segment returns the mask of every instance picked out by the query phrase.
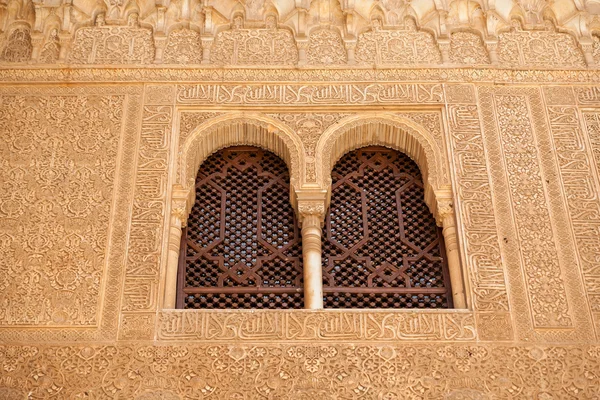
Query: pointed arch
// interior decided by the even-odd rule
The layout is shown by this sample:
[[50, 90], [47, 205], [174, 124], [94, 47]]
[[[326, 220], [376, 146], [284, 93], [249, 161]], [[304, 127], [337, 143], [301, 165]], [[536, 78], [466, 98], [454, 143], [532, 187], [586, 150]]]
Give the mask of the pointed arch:
[[436, 141], [432, 134], [414, 122], [402, 117], [391, 115], [380, 115], [365, 117], [350, 117], [333, 126], [324, 133], [317, 145], [317, 179], [325, 187], [329, 189], [331, 185], [331, 171], [338, 160], [345, 154], [353, 150], [363, 147], [376, 145], [391, 148], [406, 154], [416, 162], [420, 169], [423, 176], [426, 203], [435, 216], [437, 213], [436, 192], [448, 192], [450, 186], [447, 157]]
[[288, 167], [290, 174], [290, 194], [293, 201], [295, 189], [300, 187], [302, 183], [303, 169], [301, 162], [304, 151], [300, 138], [288, 127], [279, 121], [263, 115], [240, 113], [235, 113], [214, 118], [196, 127], [181, 146], [176, 183], [180, 185], [186, 190], [192, 190], [198, 169], [204, 160], [213, 153], [223, 148], [238, 145], [245, 145], [256, 146], [270, 151], [282, 158]]

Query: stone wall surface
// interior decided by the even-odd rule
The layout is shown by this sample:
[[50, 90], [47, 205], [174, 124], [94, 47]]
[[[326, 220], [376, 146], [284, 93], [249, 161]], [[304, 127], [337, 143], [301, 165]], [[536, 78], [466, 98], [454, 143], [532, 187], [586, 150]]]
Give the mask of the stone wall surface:
[[[599, 399], [600, 395], [600, 8], [598, 1], [397, 1], [280, 0], [147, 2], [141, 1], [0, 1], [0, 399], [455, 399]], [[189, 191], [202, 160], [223, 147], [245, 144], [267, 148], [283, 158], [290, 170], [293, 206], [300, 220], [326, 212], [331, 167], [345, 152], [365, 145], [383, 145], [405, 152], [417, 162], [424, 175], [426, 201], [441, 227], [452, 220], [467, 307], [453, 310], [336, 310], [222, 311], [175, 310], [167, 306], [174, 287], [169, 278], [177, 252], [177, 235], [190, 210]]]

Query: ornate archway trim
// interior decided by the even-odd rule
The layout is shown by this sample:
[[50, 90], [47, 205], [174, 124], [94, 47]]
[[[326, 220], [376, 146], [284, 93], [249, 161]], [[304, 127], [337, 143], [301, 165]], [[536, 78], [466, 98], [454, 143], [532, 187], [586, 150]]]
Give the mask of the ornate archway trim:
[[287, 165], [290, 173], [290, 179], [291, 193], [300, 186], [303, 180], [303, 166], [301, 162], [304, 148], [300, 139], [290, 128], [279, 121], [263, 115], [250, 113], [230, 113], [212, 119], [196, 127], [182, 145], [180, 150], [176, 183], [189, 190], [193, 185], [199, 168], [203, 161], [214, 152], [230, 146], [241, 145], [250, 145], [260, 147], [273, 152], [283, 159]]
[[317, 144], [316, 156], [317, 160], [317, 180], [325, 187], [329, 188], [331, 184], [331, 171], [336, 162], [345, 154], [358, 148], [373, 145], [380, 145], [398, 150], [410, 156], [418, 165], [423, 175], [425, 186], [425, 201], [435, 216], [437, 212], [436, 193], [447, 192], [450, 187], [450, 182], [447, 167], [447, 161], [443, 151], [436, 143], [435, 138], [421, 126], [405, 118], [387, 114], [364, 117], [356, 116], [349, 117], [325, 131]]

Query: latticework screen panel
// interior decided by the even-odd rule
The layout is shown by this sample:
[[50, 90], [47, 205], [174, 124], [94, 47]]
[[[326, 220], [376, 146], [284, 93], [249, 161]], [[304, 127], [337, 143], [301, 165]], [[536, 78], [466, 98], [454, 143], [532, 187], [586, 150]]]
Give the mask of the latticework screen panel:
[[325, 225], [323, 239], [323, 258], [325, 307], [334, 308], [447, 308], [452, 306], [448, 275], [441, 231], [424, 201], [423, 183], [419, 168], [407, 155], [384, 148], [363, 148], [347, 154], [336, 164], [332, 173], [333, 183], [330, 210]]
[[274, 309], [303, 307], [302, 288], [302, 260], [301, 237], [289, 198], [289, 176], [286, 164], [274, 154], [260, 149], [248, 147], [235, 147], [216, 152], [202, 164], [196, 180], [196, 198], [182, 238], [178, 295], [178, 307], [198, 309], [215, 308], [267, 308]]

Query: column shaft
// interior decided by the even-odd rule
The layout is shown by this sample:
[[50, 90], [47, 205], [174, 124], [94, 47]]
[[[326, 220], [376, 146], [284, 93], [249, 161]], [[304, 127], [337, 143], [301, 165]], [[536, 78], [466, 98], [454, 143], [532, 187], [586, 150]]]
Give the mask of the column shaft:
[[443, 218], [443, 234], [445, 243], [448, 266], [450, 277], [454, 307], [457, 309], [463, 309], [467, 308], [466, 302], [459, 255], [456, 229], [453, 212]]
[[304, 280], [304, 303], [306, 309], [323, 309], [323, 304], [322, 268], [321, 259], [321, 237], [322, 233], [320, 216], [315, 215], [306, 215], [302, 223], [302, 238], [303, 258]]
[[169, 309], [174, 309], [176, 306], [177, 286], [178, 266], [182, 232], [181, 227], [181, 220], [176, 216], [171, 216], [171, 224], [169, 234], [168, 250], [167, 267], [165, 285], [164, 308]]

